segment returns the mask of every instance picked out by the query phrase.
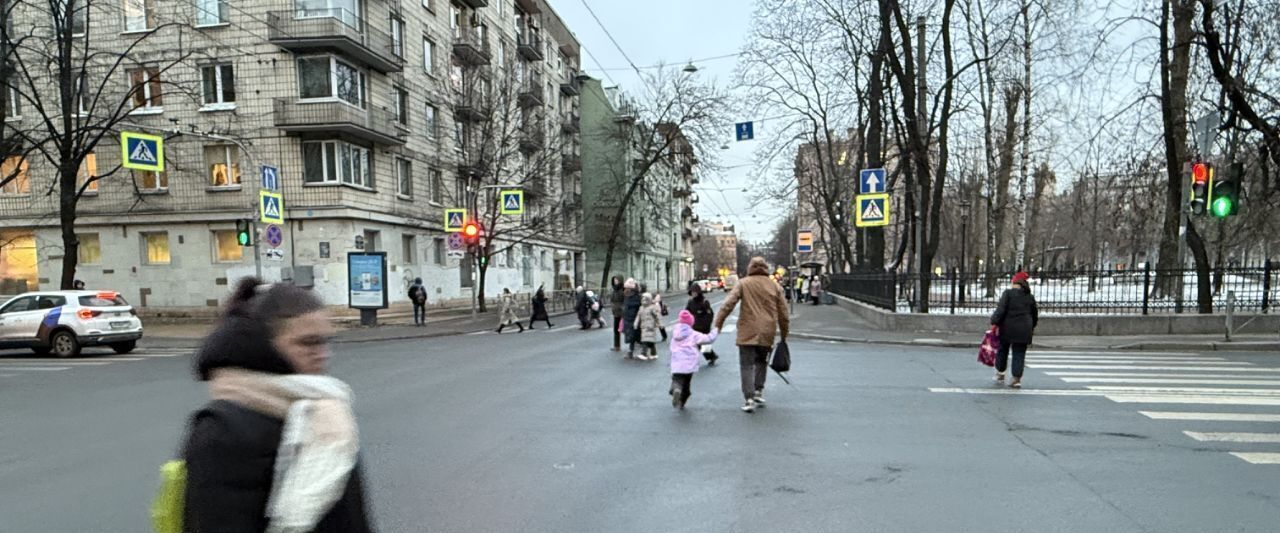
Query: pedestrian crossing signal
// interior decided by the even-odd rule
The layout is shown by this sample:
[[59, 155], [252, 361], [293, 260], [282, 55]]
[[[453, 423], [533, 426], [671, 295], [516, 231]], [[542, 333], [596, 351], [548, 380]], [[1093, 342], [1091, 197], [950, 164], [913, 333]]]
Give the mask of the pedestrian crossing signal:
[[164, 139], [160, 136], [129, 132], [121, 132], [122, 166], [131, 169], [159, 172], [164, 170]]
[[482, 236], [483, 231], [479, 224], [473, 221], [474, 222], [468, 222], [464, 227], [462, 233], [467, 244], [470, 245], [474, 245], [478, 244], [481, 234]]
[[252, 233], [252, 221], [250, 220], [241, 219], [236, 221], [237, 241], [240, 246], [244, 247], [253, 246]]

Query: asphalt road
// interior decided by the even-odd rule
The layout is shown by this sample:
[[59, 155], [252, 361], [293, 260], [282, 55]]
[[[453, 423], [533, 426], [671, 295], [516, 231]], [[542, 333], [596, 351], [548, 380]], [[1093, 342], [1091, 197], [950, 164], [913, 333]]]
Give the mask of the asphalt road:
[[[1280, 424], [1279, 358], [1242, 354], [1179, 355], [1035, 354], [1022, 392], [995, 388], [971, 351], [794, 341], [792, 387], [770, 377], [768, 409], [742, 414], [735, 361], [698, 372], [688, 410], [678, 413], [669, 404], [667, 357], [655, 362], [626, 361], [609, 350], [610, 331], [581, 332], [561, 318], [556, 329], [337, 346], [332, 372], [354, 387], [373, 516], [382, 532], [611, 532], [900, 531], [904, 532], [1075, 531], [1137, 532], [1276, 531], [1280, 509], [1280, 465], [1251, 462], [1227, 452], [1280, 452], [1280, 443], [1265, 443]], [[189, 355], [156, 349], [125, 358], [105, 355], [66, 362], [35, 359], [18, 352], [0, 352], [0, 533], [144, 532], [158, 466], [174, 454], [187, 416], [205, 400], [202, 386], [191, 379]], [[1045, 372], [1091, 374], [1123, 380], [1134, 374], [1197, 376], [1207, 384], [1068, 381]], [[1175, 391], [1088, 389], [1092, 386], [1241, 388], [1239, 393]], [[1235, 413], [1241, 421], [1171, 419], [1155, 412]], [[731, 334], [716, 345], [722, 354], [733, 355]], [[1138, 395], [1156, 403], [1131, 402]]]

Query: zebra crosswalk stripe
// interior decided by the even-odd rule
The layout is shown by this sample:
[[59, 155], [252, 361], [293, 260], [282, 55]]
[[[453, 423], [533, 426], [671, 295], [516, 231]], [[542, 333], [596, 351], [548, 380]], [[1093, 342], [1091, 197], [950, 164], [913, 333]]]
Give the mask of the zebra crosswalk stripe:
[[1205, 432], [1183, 431], [1184, 434], [1198, 441], [1205, 442], [1257, 443], [1280, 443], [1280, 433], [1249, 433], [1227, 432]]
[[1208, 412], [1180, 412], [1158, 411], [1139, 411], [1139, 413], [1152, 419], [1159, 420], [1209, 421], [1252, 422], [1280, 422], [1280, 414], [1234, 413]]
[[1169, 378], [1135, 378], [1113, 377], [1059, 377], [1063, 381], [1069, 383], [1122, 383], [1145, 384], [1195, 384], [1218, 385], [1263, 385], [1280, 386], [1280, 380], [1254, 379], [1207, 379], [1199, 378], [1191, 379]]
[[1225, 372], [1246, 372], [1269, 373], [1280, 373], [1280, 368], [1270, 368], [1239, 366], [1169, 366], [1165, 365], [1155, 366], [1127, 365], [1104, 365], [1092, 364], [1029, 364], [1027, 368], [1066, 370], [1074, 369], [1079, 370], [1173, 370], [1196, 371]]
[[1230, 454], [1248, 462], [1252, 464], [1280, 464], [1280, 453], [1259, 453], [1237, 452], [1230, 452]]

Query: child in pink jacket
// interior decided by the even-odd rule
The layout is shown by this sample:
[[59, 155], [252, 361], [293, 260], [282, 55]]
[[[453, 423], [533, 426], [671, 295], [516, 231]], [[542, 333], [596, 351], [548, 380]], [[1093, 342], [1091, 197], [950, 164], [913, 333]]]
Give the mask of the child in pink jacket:
[[714, 329], [709, 335], [700, 333], [693, 329], [694, 319], [693, 315], [687, 310], [682, 310], [679, 314], [679, 322], [672, 331], [670, 344], [671, 358], [672, 384], [670, 392], [673, 406], [682, 410], [691, 394], [691, 381], [694, 373], [698, 370], [701, 357], [700, 346], [713, 343], [717, 338], [719, 331]]

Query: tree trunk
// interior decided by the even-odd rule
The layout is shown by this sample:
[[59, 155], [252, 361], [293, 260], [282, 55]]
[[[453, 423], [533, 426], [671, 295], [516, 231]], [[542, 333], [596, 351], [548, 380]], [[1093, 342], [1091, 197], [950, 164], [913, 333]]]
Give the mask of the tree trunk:
[[1021, 95], [1021, 87], [1012, 84], [1004, 90], [1004, 105], [1005, 115], [1004, 134], [999, 146], [999, 160], [995, 176], [994, 206], [991, 213], [994, 236], [986, 271], [986, 290], [988, 297], [994, 296], [999, 271], [998, 263], [1002, 263], [1008, 257], [1005, 253], [1005, 232], [1007, 225], [1007, 214], [1010, 206], [1009, 187], [1012, 176], [1014, 152], [1017, 148], [1018, 136], [1017, 131], [1019, 102]]
[[1015, 268], [1022, 269], [1026, 268], [1026, 245], [1028, 220], [1027, 197], [1027, 188], [1029, 176], [1029, 169], [1031, 129], [1032, 66], [1031, 43], [1030, 0], [1023, 0], [1021, 8], [1021, 16], [1023, 20], [1023, 74], [1022, 87], [1023, 109], [1020, 170], [1018, 184], [1016, 232]]
[[[883, 132], [884, 126], [883, 108], [884, 90], [883, 66], [886, 54], [890, 52], [891, 44], [887, 6], [881, 1], [880, 6], [880, 20], [879, 41], [876, 51], [872, 54], [869, 93], [869, 123], [867, 131], [867, 156], [869, 168], [882, 168], [884, 164]], [[885, 251], [885, 233], [883, 227], [865, 228], [867, 267], [878, 272], [884, 269]], [[853, 209], [859, 209], [856, 204]]]
[[[73, 290], [78, 264], [78, 237], [75, 230], [75, 225], [77, 217], [78, 189], [76, 185], [78, 169], [69, 171], [65, 168], [59, 168], [59, 175], [60, 184], [59, 191], [59, 200], [60, 208], [59, 213], [63, 250], [62, 267], [60, 283], [60, 290]], [[64, 163], [63, 167], [71, 166]]]

